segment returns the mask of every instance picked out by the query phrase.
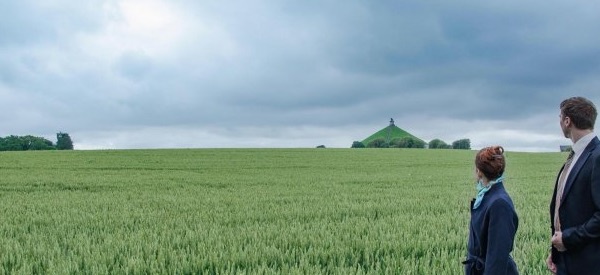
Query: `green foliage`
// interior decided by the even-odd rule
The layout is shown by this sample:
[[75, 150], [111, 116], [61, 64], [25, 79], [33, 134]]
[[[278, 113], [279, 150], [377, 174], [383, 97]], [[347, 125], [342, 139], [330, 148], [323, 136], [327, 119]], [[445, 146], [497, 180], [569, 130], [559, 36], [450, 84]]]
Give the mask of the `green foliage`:
[[352, 144], [351, 148], [364, 148], [366, 147], [362, 142], [358, 141], [354, 141]]
[[57, 143], [56, 148], [59, 150], [73, 150], [73, 144], [71, 139], [68, 133], [64, 133], [61, 132], [57, 133]]
[[455, 149], [460, 149], [469, 150], [471, 149], [470, 140], [468, 139], [459, 139], [461, 140], [454, 141], [452, 144], [452, 148]]
[[[470, 214], [469, 201], [476, 194], [472, 176], [473, 152], [460, 150], [244, 149], [182, 150], [37, 151], [33, 152], [2, 152], [0, 161], [1, 179], [0, 273], [7, 274], [463, 274], [461, 260], [465, 259]], [[547, 209], [556, 175], [567, 153], [508, 153], [505, 187], [512, 197], [520, 220], [513, 256], [522, 274], [547, 274], [544, 263], [550, 236]]]
[[19, 151], [23, 150], [23, 146], [21, 140], [18, 136], [14, 136], [12, 135], [4, 138], [0, 138], [0, 151]]
[[383, 139], [386, 143], [390, 143], [393, 140], [399, 138], [408, 137], [412, 137], [416, 139], [419, 139], [402, 129], [394, 125], [389, 125], [391, 126], [386, 127], [372, 135], [361, 142], [366, 145], [367, 145], [368, 148], [370, 146], [368, 144], [377, 139]]
[[55, 149], [55, 148], [52, 142], [46, 139], [41, 137], [37, 137], [29, 135], [25, 136], [18, 136], [12, 135], [4, 138], [0, 138], [0, 151], [16, 151], [39, 150], [51, 150]]
[[381, 138], [377, 138], [371, 141], [367, 144], [367, 148], [389, 148], [389, 144], [387, 143], [385, 139]]
[[408, 136], [404, 137], [395, 139], [390, 143], [390, 147], [397, 148], [424, 148], [425, 146], [425, 142], [417, 138], [411, 137], [412, 136]]
[[429, 149], [451, 149], [452, 147], [443, 141], [439, 139], [434, 139], [429, 142]]

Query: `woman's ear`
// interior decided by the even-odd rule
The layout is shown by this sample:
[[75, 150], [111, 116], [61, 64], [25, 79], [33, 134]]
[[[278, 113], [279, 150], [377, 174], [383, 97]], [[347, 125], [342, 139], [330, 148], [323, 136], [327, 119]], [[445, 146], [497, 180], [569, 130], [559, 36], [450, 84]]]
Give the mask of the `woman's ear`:
[[478, 180], [480, 180], [484, 182], [487, 182], [487, 178], [485, 176], [481, 171], [477, 169], [476, 172], [477, 181]]

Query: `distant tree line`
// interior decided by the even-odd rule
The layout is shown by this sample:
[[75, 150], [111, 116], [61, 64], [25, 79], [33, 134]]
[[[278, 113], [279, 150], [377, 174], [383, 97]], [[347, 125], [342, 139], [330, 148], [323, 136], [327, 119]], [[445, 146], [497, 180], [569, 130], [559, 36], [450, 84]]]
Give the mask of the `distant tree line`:
[[[412, 137], [407, 136], [407, 137], [393, 139], [388, 143], [384, 138], [380, 138], [373, 140], [366, 145], [359, 141], [354, 141], [351, 148], [426, 148], [426, 143], [419, 139]], [[430, 141], [427, 148], [434, 149], [462, 149], [469, 150], [471, 149], [470, 140], [468, 139], [462, 139], [455, 141], [450, 145], [439, 139], [435, 139]]]
[[42, 137], [38, 137], [30, 135], [22, 136], [11, 135], [4, 137], [0, 137], [0, 151], [18, 151], [41, 150], [73, 150], [73, 144], [69, 134], [65, 133], [57, 133], [57, 143], [55, 144], [51, 141]]

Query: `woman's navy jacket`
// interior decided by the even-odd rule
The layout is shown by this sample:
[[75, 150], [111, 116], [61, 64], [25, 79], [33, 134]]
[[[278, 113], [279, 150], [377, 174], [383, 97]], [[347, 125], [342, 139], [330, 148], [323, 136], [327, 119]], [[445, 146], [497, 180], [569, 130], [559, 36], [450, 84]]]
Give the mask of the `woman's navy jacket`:
[[[476, 209], [472, 209], [473, 201], [471, 203], [471, 215], [467, 262], [479, 265], [479, 267], [484, 267], [484, 274], [519, 274], [515, 263], [510, 255], [512, 250], [516, 232], [518, 227], [518, 217], [514, 209], [513, 202], [504, 187], [502, 182], [498, 182], [485, 194], [480, 206]], [[469, 264], [467, 264], [467, 274], [470, 274], [469, 269]]]

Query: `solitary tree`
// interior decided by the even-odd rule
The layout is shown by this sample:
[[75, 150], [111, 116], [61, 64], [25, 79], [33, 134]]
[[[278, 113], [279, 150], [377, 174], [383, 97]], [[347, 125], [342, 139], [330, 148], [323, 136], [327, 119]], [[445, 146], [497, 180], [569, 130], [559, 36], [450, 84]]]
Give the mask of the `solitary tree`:
[[71, 139], [68, 133], [64, 133], [61, 132], [57, 133], [57, 141], [56, 148], [59, 150], [73, 150], [73, 144]]

